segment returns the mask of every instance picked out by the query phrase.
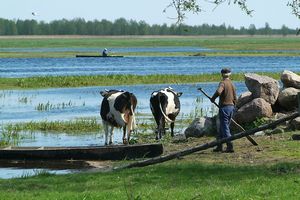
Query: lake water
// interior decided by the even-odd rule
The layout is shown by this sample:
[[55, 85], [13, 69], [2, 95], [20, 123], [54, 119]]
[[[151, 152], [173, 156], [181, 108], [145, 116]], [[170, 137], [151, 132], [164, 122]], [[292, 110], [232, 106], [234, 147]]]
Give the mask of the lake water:
[[234, 73], [243, 72], [280, 72], [286, 69], [296, 72], [299, 72], [300, 68], [300, 57], [265, 57], [261, 56], [257, 57], [240, 57], [236, 56], [216, 57], [203, 57], [187, 56], [185, 57], [134, 57], [112, 58], [28, 58], [0, 58], [0, 77], [21, 77], [44, 76], [86, 75], [96, 75], [119, 74], [136, 74], [140, 75], [157, 74], [191, 74], [214, 73], [218, 73], [223, 66], [232, 68]]
[[[145, 75], [150, 74], [186, 74], [215, 73], [219, 72], [221, 67], [228, 66], [232, 68], [234, 72], [279, 72], [287, 69], [292, 71], [299, 72], [300, 61], [300, 57], [192, 57], [130, 57], [105, 59], [95, 58], [0, 58], [0, 77], [21, 77], [44, 76], [74, 75], [133, 74]], [[98, 92], [105, 89], [120, 89], [132, 92], [137, 96], [138, 102], [137, 111], [140, 115], [138, 122], [142, 122], [147, 115], [147, 120], [151, 120], [151, 112], [149, 106], [149, 99], [152, 92], [170, 85], [135, 85], [133, 86], [93, 87], [71, 88], [62, 88], [31, 90], [8, 90], [0, 91], [0, 126], [10, 123], [37, 121], [56, 121], [71, 120], [88, 117], [96, 118], [99, 123], [101, 123], [99, 113], [100, 105], [102, 98]], [[103, 133], [80, 134], [80, 135], [73, 134], [37, 132], [33, 134], [23, 133], [23, 139], [16, 145], [23, 146], [78, 146], [103, 145], [104, 141]], [[179, 119], [196, 111], [194, 107], [199, 106], [209, 114], [216, 112], [209, 100], [196, 90], [198, 87], [202, 87], [208, 94], [212, 95], [216, 88], [218, 83], [198, 83], [194, 84], [171, 85], [174, 89], [183, 93], [181, 99], [181, 111]], [[186, 47], [165, 47], [163, 48], [126, 48], [114, 49], [115, 52], [136, 52], [140, 51], [151, 52], [204, 52], [212, 50], [202, 48]], [[32, 169], [0, 168], [0, 178], [9, 178], [18, 176], [35, 174], [37, 169]], [[77, 51], [94, 52], [98, 50], [93, 48], [80, 49], [76, 48], [70, 49], [57, 48], [57, 49], [0, 49], [0, 51], [23, 52], [34, 51], [43, 52]], [[45, 111], [37, 111], [38, 104], [48, 104], [53, 105], [53, 109]], [[235, 83], [239, 94], [247, 90], [244, 83], [240, 82]], [[121, 143], [121, 130], [115, 131], [115, 139], [116, 143]], [[59, 173], [69, 173], [72, 171], [66, 170], [52, 171], [50, 172]], [[175, 132], [183, 131], [178, 129], [175, 124]], [[200, 103], [196, 100], [200, 98]]]

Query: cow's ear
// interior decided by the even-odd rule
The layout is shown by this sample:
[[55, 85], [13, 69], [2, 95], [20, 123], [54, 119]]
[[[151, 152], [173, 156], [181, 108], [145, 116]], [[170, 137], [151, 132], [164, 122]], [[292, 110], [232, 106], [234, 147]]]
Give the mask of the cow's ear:
[[131, 93], [130, 93], [127, 91], [122, 94], [126, 99], [130, 99]]
[[178, 92], [177, 95], [179, 98], [183, 93], [182, 92]]
[[101, 96], [105, 97], [105, 96], [107, 93], [107, 91], [100, 91]]

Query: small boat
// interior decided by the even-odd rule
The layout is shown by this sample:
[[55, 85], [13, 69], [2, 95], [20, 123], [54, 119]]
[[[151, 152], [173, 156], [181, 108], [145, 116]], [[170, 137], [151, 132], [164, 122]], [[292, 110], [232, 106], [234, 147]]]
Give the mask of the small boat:
[[95, 55], [76, 55], [76, 57], [90, 57], [105, 58], [118, 58], [123, 57], [125, 56], [121, 56], [113, 55], [109, 56]]
[[135, 144], [133, 145], [121, 145], [99, 146], [94, 146], [60, 147], [12, 147], [0, 148], [0, 159], [15, 160], [119, 160], [140, 158], [147, 157], [149, 158], [158, 156], [163, 153], [163, 148], [162, 144]]

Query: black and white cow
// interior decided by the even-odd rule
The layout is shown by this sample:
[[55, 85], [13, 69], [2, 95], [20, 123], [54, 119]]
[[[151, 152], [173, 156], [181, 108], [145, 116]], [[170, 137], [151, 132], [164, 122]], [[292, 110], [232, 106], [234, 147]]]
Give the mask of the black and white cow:
[[151, 110], [156, 122], [157, 126], [156, 139], [161, 139], [162, 135], [164, 135], [165, 131], [165, 123], [168, 122], [170, 123], [171, 131], [171, 135], [173, 138], [174, 134], [174, 124], [176, 116], [179, 114], [180, 110], [180, 103], [179, 98], [182, 94], [183, 93], [179, 92], [174, 91], [171, 87], [167, 87], [169, 88], [162, 89], [158, 91], [154, 91], [151, 95], [150, 102], [150, 106]]
[[[105, 145], [113, 143], [113, 133], [114, 127], [123, 128], [123, 143], [126, 144], [129, 142], [131, 133], [135, 127], [135, 114], [134, 112], [137, 104], [137, 100], [134, 94], [127, 91], [117, 90], [106, 90], [99, 93], [104, 97], [102, 101], [100, 113], [102, 120], [104, 128], [105, 134]], [[126, 126], [127, 128], [127, 138], [126, 135]], [[108, 137], [109, 134], [109, 139]]]

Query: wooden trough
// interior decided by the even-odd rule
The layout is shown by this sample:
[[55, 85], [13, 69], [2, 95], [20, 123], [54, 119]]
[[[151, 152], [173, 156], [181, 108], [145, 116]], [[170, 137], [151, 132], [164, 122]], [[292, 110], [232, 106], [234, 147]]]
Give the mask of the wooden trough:
[[119, 160], [141, 158], [149, 158], [158, 156], [163, 153], [163, 148], [162, 144], [137, 144], [133, 145], [122, 145], [100, 146], [95, 146], [73, 147], [12, 147], [0, 148], [0, 159], [15, 160]]

